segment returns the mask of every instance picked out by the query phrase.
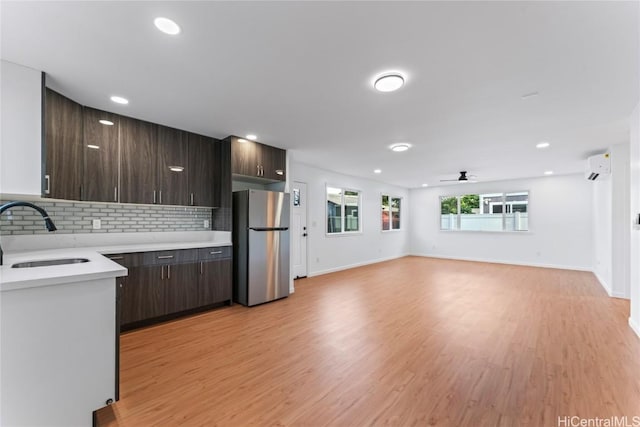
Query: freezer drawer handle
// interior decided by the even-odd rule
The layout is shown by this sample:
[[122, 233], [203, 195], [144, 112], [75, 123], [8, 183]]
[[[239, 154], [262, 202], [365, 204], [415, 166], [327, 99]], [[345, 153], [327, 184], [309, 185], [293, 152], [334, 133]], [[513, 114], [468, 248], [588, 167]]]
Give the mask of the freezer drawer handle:
[[251, 230], [256, 231], [285, 231], [289, 229], [288, 227], [250, 227], [247, 229]]
[[109, 258], [111, 260], [123, 260], [124, 258], [124, 256], [110, 256], [106, 257]]
[[156, 258], [161, 259], [171, 259], [175, 257], [172, 255], [166, 255], [164, 256], [159, 256]]

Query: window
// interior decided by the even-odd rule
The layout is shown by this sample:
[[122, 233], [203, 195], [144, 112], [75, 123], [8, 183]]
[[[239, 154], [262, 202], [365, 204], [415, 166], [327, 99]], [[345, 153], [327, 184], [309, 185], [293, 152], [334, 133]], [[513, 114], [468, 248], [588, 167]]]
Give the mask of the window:
[[381, 223], [383, 231], [398, 230], [401, 228], [401, 198], [393, 197], [386, 195], [382, 195], [381, 199], [382, 205], [382, 210]]
[[469, 194], [456, 196], [440, 196], [440, 229], [445, 230], [490, 231], [528, 231], [528, 202], [529, 196], [528, 192], [516, 192], [512, 193]]
[[360, 193], [357, 191], [327, 186], [326, 190], [327, 202], [327, 234], [337, 234], [359, 232], [360, 228], [359, 212], [360, 210]]

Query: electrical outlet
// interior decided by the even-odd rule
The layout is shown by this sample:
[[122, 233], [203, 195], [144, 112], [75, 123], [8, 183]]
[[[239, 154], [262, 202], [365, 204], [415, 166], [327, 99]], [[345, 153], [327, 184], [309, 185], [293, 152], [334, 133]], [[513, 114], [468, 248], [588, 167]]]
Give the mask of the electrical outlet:
[[98, 230], [101, 229], [101, 219], [93, 219], [92, 222], [92, 226], [94, 230]]
[[204, 222], [204, 228], [207, 228], [208, 229], [210, 225], [210, 224], [209, 220], [205, 219]]

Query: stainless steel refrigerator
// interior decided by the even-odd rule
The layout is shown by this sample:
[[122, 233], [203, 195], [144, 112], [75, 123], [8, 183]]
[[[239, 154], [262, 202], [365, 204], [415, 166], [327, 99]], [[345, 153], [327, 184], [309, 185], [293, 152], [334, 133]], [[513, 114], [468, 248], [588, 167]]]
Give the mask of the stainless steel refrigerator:
[[289, 296], [290, 261], [289, 250], [289, 219], [290, 209], [288, 193], [257, 190], [246, 190], [233, 192], [233, 229], [234, 271], [234, 300], [243, 305], [252, 306]]

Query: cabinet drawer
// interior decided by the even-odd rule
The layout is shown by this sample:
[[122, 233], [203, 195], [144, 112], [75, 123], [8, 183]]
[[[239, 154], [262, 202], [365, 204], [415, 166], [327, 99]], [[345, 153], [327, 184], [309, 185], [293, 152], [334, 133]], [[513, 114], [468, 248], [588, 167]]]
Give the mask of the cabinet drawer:
[[123, 254], [105, 254], [104, 256], [117, 263], [127, 268], [137, 267], [143, 265], [143, 253], [127, 253]]
[[199, 248], [199, 255], [198, 259], [202, 261], [221, 259], [231, 258], [232, 250], [232, 246], [219, 246], [221, 247]]
[[198, 249], [188, 249], [184, 250], [158, 251], [144, 253], [144, 265], [163, 265], [187, 263], [197, 261], [198, 253]]

